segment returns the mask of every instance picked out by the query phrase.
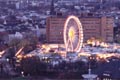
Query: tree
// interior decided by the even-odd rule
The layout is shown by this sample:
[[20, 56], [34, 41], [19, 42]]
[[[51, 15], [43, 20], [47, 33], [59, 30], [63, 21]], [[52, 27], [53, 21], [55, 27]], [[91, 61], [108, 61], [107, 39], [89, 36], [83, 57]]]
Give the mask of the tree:
[[9, 47], [9, 52], [11, 56], [8, 57], [10, 57], [14, 56], [18, 49], [18, 46], [21, 40], [17, 38], [15, 38], [11, 40], [8, 44], [8, 45], [10, 48]]
[[35, 56], [33, 56], [31, 57], [23, 58], [21, 62], [21, 66], [24, 72], [28, 74], [35, 75], [37, 75], [42, 74], [46, 71], [47, 67], [46, 63], [40, 61], [39, 57]]

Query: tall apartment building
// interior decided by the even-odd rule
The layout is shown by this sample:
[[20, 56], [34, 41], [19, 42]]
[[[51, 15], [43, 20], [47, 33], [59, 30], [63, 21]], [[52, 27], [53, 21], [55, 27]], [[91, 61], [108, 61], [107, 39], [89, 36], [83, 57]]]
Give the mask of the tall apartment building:
[[[84, 42], [85, 42], [89, 39], [93, 37], [97, 38], [101, 38], [102, 39], [106, 42], [112, 42], [113, 40], [113, 27], [114, 21], [112, 17], [79, 17], [80, 20], [82, 24], [83, 28], [84, 38]], [[47, 41], [53, 43], [63, 43], [63, 31], [65, 20], [68, 18], [66, 17], [59, 17], [55, 16], [53, 17], [48, 17], [47, 20], [47, 26], [46, 33]]]

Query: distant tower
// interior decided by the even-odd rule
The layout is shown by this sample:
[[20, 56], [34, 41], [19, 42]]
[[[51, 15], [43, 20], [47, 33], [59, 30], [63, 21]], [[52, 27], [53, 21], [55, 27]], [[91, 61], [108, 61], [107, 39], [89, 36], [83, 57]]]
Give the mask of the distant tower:
[[88, 74], [84, 74], [81, 76], [85, 79], [83, 80], [96, 80], [97, 76], [96, 74], [92, 74], [91, 71], [91, 69], [89, 65]]
[[52, 0], [51, 3], [50, 11], [50, 15], [55, 15], [54, 6], [54, 0]]
[[100, 0], [100, 9], [103, 9], [103, 0]]
[[37, 37], [40, 37], [40, 30], [37, 24], [36, 27], [36, 33]]

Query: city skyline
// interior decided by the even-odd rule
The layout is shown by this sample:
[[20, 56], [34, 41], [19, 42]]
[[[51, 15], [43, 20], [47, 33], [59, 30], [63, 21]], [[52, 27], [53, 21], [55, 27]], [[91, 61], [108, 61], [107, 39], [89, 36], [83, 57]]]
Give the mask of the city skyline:
[[48, 79], [51, 80], [55, 79], [59, 80], [64, 79], [85, 80], [83, 79], [100, 80], [120, 80], [120, 0], [0, 0], [0, 80], [11, 80], [9, 79], [16, 80], [20, 79], [31, 80], [40, 80], [40, 79], [44, 80]]

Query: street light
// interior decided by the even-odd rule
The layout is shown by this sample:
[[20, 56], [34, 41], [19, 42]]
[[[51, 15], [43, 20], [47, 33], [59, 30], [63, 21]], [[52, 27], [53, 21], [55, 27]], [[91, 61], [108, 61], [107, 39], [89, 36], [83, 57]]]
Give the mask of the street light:
[[9, 62], [9, 58], [5, 59], [8, 61], [6, 62]]
[[21, 73], [22, 77], [24, 77], [24, 72], [22, 70]]

